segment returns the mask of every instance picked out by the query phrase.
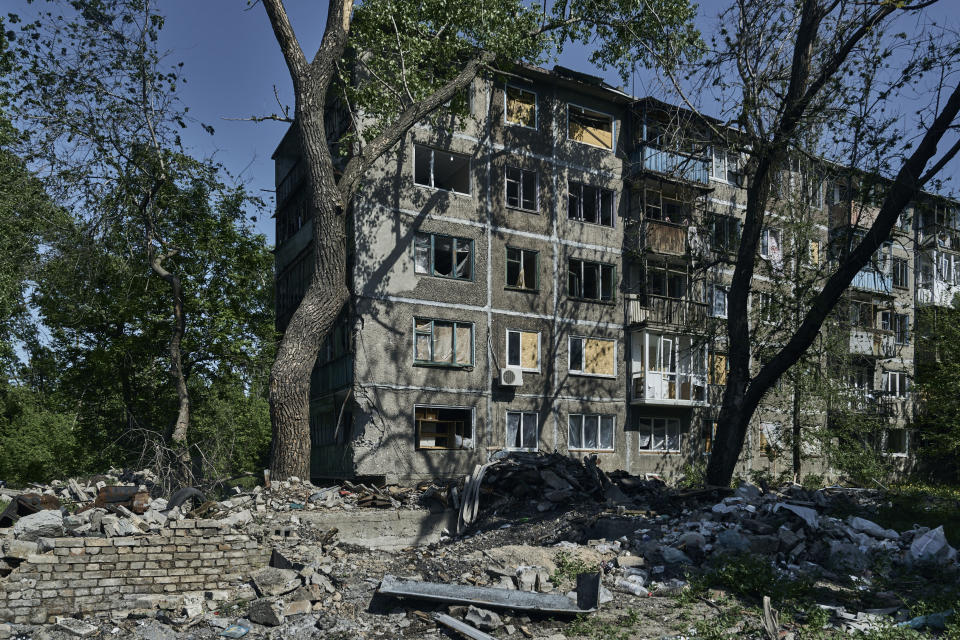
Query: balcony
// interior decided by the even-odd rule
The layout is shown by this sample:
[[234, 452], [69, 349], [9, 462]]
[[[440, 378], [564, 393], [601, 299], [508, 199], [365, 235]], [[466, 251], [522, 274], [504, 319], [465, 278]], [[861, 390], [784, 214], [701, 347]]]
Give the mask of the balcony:
[[870, 206], [857, 202], [847, 200], [830, 206], [829, 211], [830, 227], [835, 228], [849, 226], [868, 228], [873, 224], [879, 213], [880, 207]]
[[306, 167], [305, 163], [298, 161], [276, 187], [276, 206], [278, 211], [284, 205], [291, 195], [295, 192], [302, 182], [306, 174]]
[[916, 292], [918, 306], [931, 306], [948, 307], [953, 306], [956, 296], [960, 295], [960, 284], [955, 284], [938, 278], [935, 279], [928, 277], [919, 283]]
[[871, 389], [850, 387], [844, 390], [838, 406], [839, 412], [855, 414], [871, 417], [888, 419], [895, 416], [897, 407], [902, 398], [886, 395], [882, 391]]
[[650, 324], [666, 325], [694, 329], [704, 329], [707, 317], [707, 307], [706, 303], [670, 298], [663, 296], [629, 294], [626, 298], [627, 324], [645, 325]]
[[708, 158], [659, 149], [655, 147], [643, 145], [630, 152], [629, 160], [633, 167], [633, 173], [648, 171], [669, 176], [678, 179], [697, 184], [708, 185], [709, 181], [710, 162]]
[[681, 256], [686, 254], [687, 246], [687, 228], [679, 225], [657, 220], [648, 219], [643, 222], [643, 231], [642, 240], [644, 248], [657, 253]]
[[926, 224], [918, 230], [918, 243], [923, 249], [935, 247], [956, 251], [960, 251], [960, 230], [955, 229], [939, 224]]
[[886, 330], [855, 327], [850, 330], [849, 350], [851, 354], [888, 358], [897, 356], [897, 349], [894, 333]]
[[701, 406], [706, 404], [707, 394], [706, 374], [686, 373], [663, 371], [644, 371], [633, 375], [631, 381], [631, 404], [638, 404], [686, 406]]
[[850, 285], [850, 287], [877, 293], [891, 294], [893, 289], [892, 275], [879, 272], [868, 266], [856, 274]]

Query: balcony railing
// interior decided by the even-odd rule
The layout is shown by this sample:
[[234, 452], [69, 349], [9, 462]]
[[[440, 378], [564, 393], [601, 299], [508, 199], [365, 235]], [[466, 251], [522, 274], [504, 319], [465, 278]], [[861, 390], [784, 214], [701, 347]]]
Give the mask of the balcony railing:
[[285, 204], [287, 200], [296, 190], [300, 185], [306, 174], [306, 165], [302, 162], [298, 161], [290, 170], [277, 186], [276, 195], [276, 205], [278, 210]]
[[960, 251], [960, 230], [955, 229], [939, 224], [928, 224], [918, 229], [918, 240], [921, 245], [932, 246], [943, 248], [955, 251]]
[[892, 293], [893, 286], [892, 275], [879, 272], [870, 267], [866, 267], [857, 273], [851, 283], [851, 287], [869, 291], [888, 294]]
[[703, 329], [707, 318], [707, 307], [705, 303], [653, 295], [627, 295], [627, 324], [654, 324], [675, 326], [696, 329]]
[[657, 220], [646, 219], [643, 226], [643, 239], [645, 248], [658, 253], [674, 255], [685, 255], [687, 248], [687, 228], [674, 224]]
[[894, 332], [878, 329], [851, 327], [849, 348], [851, 354], [864, 355], [888, 358], [897, 356], [897, 347]]
[[659, 149], [655, 147], [643, 145], [636, 148], [629, 155], [629, 160], [633, 164], [635, 172], [642, 171], [650, 171], [705, 185], [709, 183], [710, 160], [705, 158]]
[[707, 398], [707, 382], [705, 373], [683, 373], [664, 371], [646, 371], [637, 373], [632, 376], [631, 395], [631, 401], [636, 404], [684, 404], [705, 403]]
[[874, 417], [890, 418], [896, 414], [897, 401], [905, 399], [887, 395], [881, 391], [872, 389], [854, 388], [848, 388], [843, 391], [841, 400], [838, 407], [841, 412], [854, 413]]

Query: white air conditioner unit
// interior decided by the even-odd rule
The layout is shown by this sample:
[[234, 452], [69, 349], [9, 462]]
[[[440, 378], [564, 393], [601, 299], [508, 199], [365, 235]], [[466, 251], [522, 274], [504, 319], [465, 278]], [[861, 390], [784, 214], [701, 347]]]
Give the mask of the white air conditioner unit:
[[521, 369], [517, 368], [502, 368], [500, 374], [500, 386], [521, 386], [523, 381]]

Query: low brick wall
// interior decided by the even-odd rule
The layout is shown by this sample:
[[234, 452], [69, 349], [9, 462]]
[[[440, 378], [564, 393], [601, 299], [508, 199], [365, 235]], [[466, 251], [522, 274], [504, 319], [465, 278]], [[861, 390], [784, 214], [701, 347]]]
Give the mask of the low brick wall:
[[52, 552], [30, 556], [6, 578], [0, 579], [0, 622], [41, 624], [51, 621], [57, 615], [87, 614], [137, 608], [137, 596], [155, 595], [225, 589], [269, 562], [270, 550], [247, 535], [235, 534], [217, 520], [184, 520], [169, 523], [169, 528], [156, 535], [109, 538], [57, 538]]

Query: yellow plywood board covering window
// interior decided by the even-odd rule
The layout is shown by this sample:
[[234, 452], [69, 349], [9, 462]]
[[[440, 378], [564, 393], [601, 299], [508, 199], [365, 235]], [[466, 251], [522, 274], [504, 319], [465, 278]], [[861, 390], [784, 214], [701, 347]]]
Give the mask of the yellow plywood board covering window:
[[539, 365], [539, 356], [538, 352], [539, 344], [539, 334], [535, 332], [520, 332], [521, 346], [521, 367], [525, 369], [537, 369]]
[[603, 375], [614, 375], [615, 368], [614, 357], [614, 347], [615, 343], [613, 341], [594, 339], [588, 339], [584, 341], [584, 373]]
[[727, 380], [727, 358], [725, 354], [719, 354], [715, 353], [710, 355], [710, 375], [712, 384], [725, 385]]
[[609, 149], [613, 149], [612, 132], [612, 121], [609, 116], [576, 107], [571, 106], [569, 113], [569, 134], [572, 139], [590, 145], [603, 147]]
[[506, 113], [508, 122], [525, 126], [532, 128], [536, 128], [536, 94], [513, 87], [507, 87]]
[[820, 247], [819, 242], [815, 240], [811, 240], [809, 245], [810, 249], [810, 258], [812, 264], [817, 265], [820, 263]]

